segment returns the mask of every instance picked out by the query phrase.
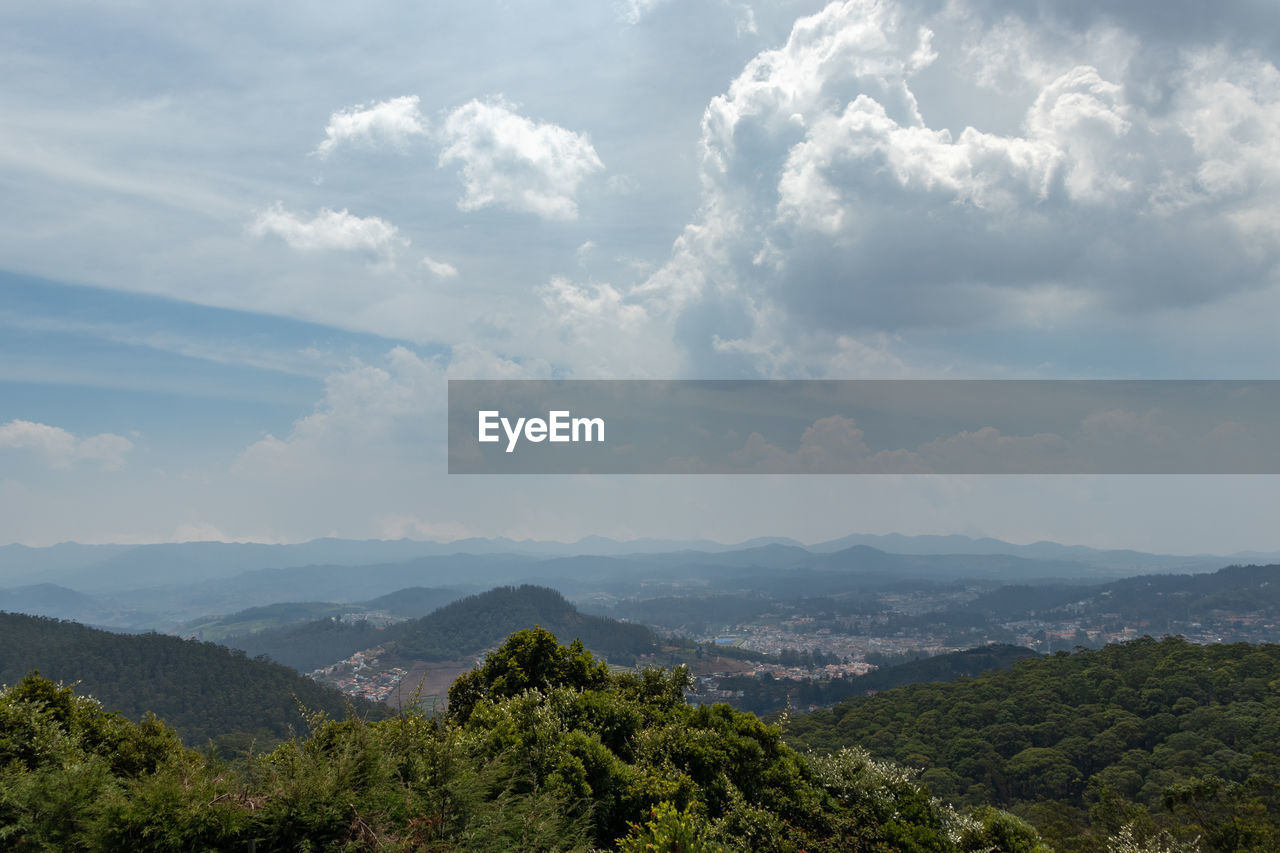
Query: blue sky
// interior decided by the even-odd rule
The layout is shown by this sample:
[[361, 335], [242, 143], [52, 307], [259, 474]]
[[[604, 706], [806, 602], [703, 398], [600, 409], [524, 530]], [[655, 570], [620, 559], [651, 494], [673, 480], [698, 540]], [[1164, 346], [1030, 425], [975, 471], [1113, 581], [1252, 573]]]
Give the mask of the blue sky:
[[1182, 551], [1280, 548], [1273, 522], [1280, 486], [1273, 478], [532, 478], [471, 480], [444, 475], [444, 379], [454, 378], [1275, 378], [1280, 302], [1280, 11], [1265, 3], [1041, 3], [671, 0], [563, 3], [167, 4], [135, 2], [10, 5], [0, 15], [0, 542], [141, 541], [205, 538], [293, 541], [319, 536], [749, 536], [767, 532], [810, 540], [854, 531], [964, 533]]

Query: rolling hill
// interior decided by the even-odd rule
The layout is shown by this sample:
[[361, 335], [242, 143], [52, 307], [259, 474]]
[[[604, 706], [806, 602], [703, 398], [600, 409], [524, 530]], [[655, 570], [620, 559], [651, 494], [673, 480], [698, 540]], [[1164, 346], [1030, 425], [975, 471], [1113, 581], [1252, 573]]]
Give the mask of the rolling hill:
[[[78, 684], [77, 690], [95, 696], [107, 709], [119, 711], [136, 720], [150, 710], [177, 728], [186, 743], [200, 746], [210, 739], [234, 734], [257, 736], [263, 744], [306, 729], [300, 707], [341, 718], [352, 705], [350, 699], [279, 664], [255, 659], [221, 646], [159, 634], [125, 635], [94, 629], [75, 623], [18, 614], [0, 613], [0, 683], [14, 684], [33, 670], [55, 681]], [[377, 717], [387, 713], [383, 708], [367, 703], [355, 704], [360, 713]]]

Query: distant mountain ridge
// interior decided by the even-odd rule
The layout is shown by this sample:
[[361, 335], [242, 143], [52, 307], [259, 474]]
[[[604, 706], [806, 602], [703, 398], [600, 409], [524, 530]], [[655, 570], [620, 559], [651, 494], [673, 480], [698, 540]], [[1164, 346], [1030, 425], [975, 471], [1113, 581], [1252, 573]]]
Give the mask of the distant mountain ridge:
[[682, 553], [716, 554], [779, 546], [823, 555], [863, 544], [889, 553], [921, 555], [969, 555], [1002, 554], [1033, 559], [1065, 560], [1124, 571], [1190, 570], [1221, 566], [1230, 563], [1280, 559], [1280, 552], [1252, 552], [1217, 556], [1152, 554], [1122, 549], [1107, 550], [1048, 542], [1019, 545], [996, 539], [951, 535], [855, 534], [810, 545], [785, 537], [759, 537], [730, 545], [705, 539], [685, 540], [641, 539], [622, 541], [590, 535], [573, 543], [476, 537], [446, 543], [412, 540], [350, 540], [326, 538], [297, 544], [198, 542], [133, 545], [87, 545], [71, 542], [38, 548], [15, 544], [0, 546], [0, 585], [22, 586], [45, 582], [57, 583], [85, 592], [171, 583], [176, 569], [190, 582], [226, 577], [245, 571], [317, 565], [369, 565], [462, 554], [481, 556], [506, 555], [529, 558], [579, 557], [584, 556], [614, 557]]
[[641, 594], [651, 582], [663, 588], [655, 594], [682, 594], [699, 586], [740, 584], [743, 589], [769, 595], [827, 595], [857, 582], [988, 580], [1003, 583], [1101, 583], [1136, 574], [1209, 572], [1235, 561], [1225, 558], [1167, 556], [1041, 543], [1026, 546], [960, 536], [857, 535], [808, 546], [780, 537], [762, 537], [732, 546], [704, 541], [635, 540], [623, 543], [592, 536], [573, 544], [474, 538], [451, 543], [323, 539], [297, 545], [203, 542], [135, 546], [62, 544], [41, 549], [16, 545], [0, 547], [0, 610], [66, 618], [116, 630], [181, 632], [195, 620], [283, 602], [313, 601], [358, 603], [410, 587], [448, 588], [462, 595], [501, 585], [531, 584], [554, 587], [579, 600], [601, 592], [624, 597]]

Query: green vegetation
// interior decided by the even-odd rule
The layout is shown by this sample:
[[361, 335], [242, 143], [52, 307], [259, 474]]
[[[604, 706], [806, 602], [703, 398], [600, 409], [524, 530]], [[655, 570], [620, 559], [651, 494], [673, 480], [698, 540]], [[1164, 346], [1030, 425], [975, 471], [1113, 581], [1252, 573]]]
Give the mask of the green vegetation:
[[135, 724], [43, 679], [31, 677], [0, 695], [0, 846], [17, 850], [163, 851], [182, 850], [260, 850], [498, 851], [502, 850], [877, 851], [1046, 853], [1033, 828], [1015, 817], [986, 807], [964, 816], [934, 800], [907, 772], [853, 749], [807, 758], [783, 744], [780, 730], [725, 705], [690, 707], [682, 698], [689, 678], [684, 668], [613, 674], [578, 644], [563, 647], [539, 628], [514, 634], [475, 671], [454, 685], [451, 715], [434, 720], [413, 712], [381, 721], [313, 716], [310, 736], [289, 740], [268, 754], [224, 766], [183, 748], [174, 734], [152, 718]]
[[[246, 658], [244, 654], [217, 645], [156, 634], [128, 635], [111, 633], [68, 622], [0, 612], [0, 684], [14, 684], [32, 670], [96, 696], [105, 706], [138, 721], [151, 711], [178, 729], [186, 743], [201, 746], [212, 738], [240, 743], [256, 737], [260, 745], [274, 743], [306, 724], [299, 706], [337, 716], [343, 715], [351, 700], [276, 663]], [[366, 715], [386, 714], [382, 707], [359, 702], [360, 712]]]
[[1060, 852], [1097, 850], [1123, 830], [1138, 848], [1163, 834], [1214, 851], [1275, 851], [1280, 843], [1280, 645], [1199, 645], [1175, 638], [1144, 640], [1023, 661], [1009, 669], [953, 682], [911, 685], [792, 719], [786, 732], [792, 745], [826, 751], [857, 743], [880, 757], [924, 769], [921, 778], [941, 798], [963, 805], [997, 804], [1031, 821]]

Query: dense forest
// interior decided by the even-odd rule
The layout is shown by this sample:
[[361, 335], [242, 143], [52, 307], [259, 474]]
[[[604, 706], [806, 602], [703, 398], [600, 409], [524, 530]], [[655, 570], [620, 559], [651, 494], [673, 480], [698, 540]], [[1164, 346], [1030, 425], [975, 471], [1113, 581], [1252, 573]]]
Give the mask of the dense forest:
[[1127, 825], [1140, 835], [1153, 836], [1163, 831], [1212, 851], [1280, 850], [1280, 646], [1239, 644], [1200, 646], [1175, 638], [1145, 640], [1021, 661], [1010, 670], [989, 672], [976, 678], [902, 687], [788, 720], [787, 740], [798, 747], [825, 751], [856, 743], [879, 757], [924, 770], [920, 778], [942, 799], [963, 805], [997, 804], [1032, 821], [1060, 852], [1099, 850], [1102, 840]]
[[[119, 711], [135, 721], [152, 711], [177, 729], [185, 743], [203, 746], [211, 737], [240, 744], [257, 738], [259, 744], [270, 744], [287, 737], [306, 724], [300, 708], [341, 717], [352, 700], [277, 663], [252, 659], [221, 646], [159, 634], [126, 635], [108, 632], [65, 621], [0, 612], [0, 684], [15, 684], [32, 670], [56, 681], [77, 685], [76, 690], [97, 698], [106, 708]], [[386, 715], [382, 707], [359, 702], [362, 715]]]
[[224, 765], [183, 748], [173, 732], [152, 718], [134, 724], [47, 680], [31, 677], [0, 694], [0, 845], [19, 850], [171, 851], [175, 850], [526, 851], [891, 851], [1048, 853], [1029, 824], [987, 806], [962, 814], [934, 799], [904, 771], [855, 749], [805, 757], [784, 744], [779, 730], [725, 705], [690, 707], [682, 696], [690, 678], [684, 668], [615, 674], [576, 643], [566, 647], [541, 629], [517, 632], [451, 690], [449, 717], [430, 719], [412, 712], [378, 722], [312, 717], [310, 735], [286, 742], [267, 754]]
[[[462, 659], [497, 645], [512, 632], [538, 624], [561, 636], [582, 639], [586, 646], [615, 664], [633, 665], [640, 655], [655, 652], [658, 638], [646, 627], [582, 613], [559, 593], [544, 587], [525, 585], [518, 587], [502, 587], [451, 602], [425, 616], [381, 628], [364, 621], [345, 622], [327, 618], [281, 629], [228, 638], [225, 642], [254, 656], [263, 654], [305, 673], [349, 657], [354, 652], [374, 646], [385, 646], [402, 659], [434, 661]], [[397, 606], [391, 596], [379, 603], [385, 608]]]

